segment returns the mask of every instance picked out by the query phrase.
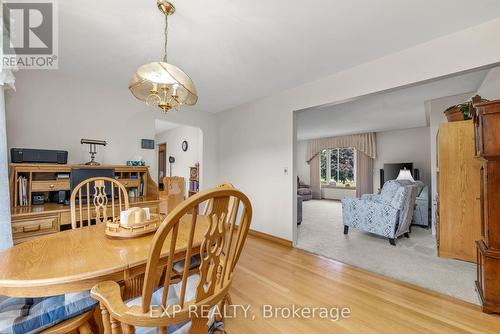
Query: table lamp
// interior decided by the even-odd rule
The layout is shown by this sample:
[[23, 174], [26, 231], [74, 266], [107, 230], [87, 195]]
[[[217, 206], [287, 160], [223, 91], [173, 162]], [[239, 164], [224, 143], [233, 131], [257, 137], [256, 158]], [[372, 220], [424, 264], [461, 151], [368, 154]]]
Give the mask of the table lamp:
[[403, 169], [401, 169], [397, 178], [397, 180], [409, 180], [413, 182], [415, 182], [414, 178], [412, 176], [411, 172], [405, 168]]

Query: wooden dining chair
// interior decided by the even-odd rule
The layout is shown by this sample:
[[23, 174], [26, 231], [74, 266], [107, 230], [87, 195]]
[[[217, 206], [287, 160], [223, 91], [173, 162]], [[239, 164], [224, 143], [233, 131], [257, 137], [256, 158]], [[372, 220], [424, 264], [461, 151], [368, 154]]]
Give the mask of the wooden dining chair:
[[[105, 177], [94, 177], [83, 181], [75, 187], [71, 194], [70, 201], [70, 207], [72, 230], [86, 226], [90, 226], [92, 221], [99, 223], [105, 222], [119, 216], [121, 211], [129, 209], [129, 201], [126, 188], [119, 182], [114, 179]], [[82, 334], [92, 333], [90, 322], [93, 321], [94, 309], [88, 312], [59, 324], [55, 327], [47, 330], [44, 334], [66, 333], [76, 329]], [[117, 199], [115, 198], [117, 193]]]
[[184, 200], [185, 194], [185, 181], [183, 177], [174, 176], [174, 177], [163, 177], [164, 190], [160, 194], [160, 212], [163, 214], [167, 214], [171, 212], [178, 205]]
[[[154, 236], [146, 267], [141, 297], [127, 301], [123, 301], [118, 283], [111, 281], [99, 283], [91, 291], [91, 295], [100, 302], [106, 334], [127, 333], [135, 333], [136, 327], [147, 327], [140, 330], [159, 328], [159, 333], [204, 333], [222, 324], [207, 314], [207, 310], [216, 307], [222, 312], [225, 298], [231, 286], [234, 270], [243, 248], [252, 218], [252, 209], [249, 199], [239, 190], [228, 187], [220, 187], [199, 193], [186, 200], [167, 216]], [[182, 278], [179, 282], [173, 283], [172, 278], [173, 256], [168, 256], [167, 260], [160, 258], [163, 246], [169, 250], [169, 254], [174, 254], [176, 249], [185, 249], [185, 266]], [[197, 224], [202, 219], [208, 220], [209, 226], [204, 233], [204, 238], [199, 249], [193, 245], [193, 238]], [[196, 275], [188, 275], [188, 264], [195, 253], [202, 254], [201, 261]], [[213, 208], [221, 208], [206, 216], [198, 217], [199, 208], [209, 201], [213, 201]], [[232, 214], [230, 219], [226, 219], [229, 209], [224, 207], [232, 198], [240, 215]], [[181, 223], [189, 225], [188, 231], [179, 232], [180, 219], [187, 215]], [[158, 287], [159, 277], [165, 277]]]
[[[206, 216], [216, 214], [220, 217], [223, 213], [226, 218], [226, 227], [230, 219], [234, 219], [233, 214], [237, 213], [236, 201], [234, 197], [230, 197], [225, 201], [219, 200], [214, 207], [214, 199], [207, 200], [203, 209], [203, 215]], [[201, 260], [200, 255], [196, 255], [191, 258], [191, 262], [188, 267], [189, 275], [196, 273]], [[176, 262], [173, 266], [173, 277], [178, 278], [182, 276], [184, 270], [185, 264], [184, 260]], [[220, 188], [235, 188], [232, 184], [228, 182], [222, 182], [215, 187]], [[230, 298], [228, 294], [227, 298], [230, 302]]]
[[[209, 215], [214, 213], [220, 216], [222, 213], [231, 213], [235, 212], [235, 207], [236, 202], [234, 198], [230, 197], [226, 202], [218, 201], [214, 206], [214, 199], [207, 201], [203, 211], [203, 215]], [[220, 188], [234, 188], [233, 184], [226, 182], [222, 182], [215, 187]], [[225, 219], [229, 219], [230, 214]]]
[[[0, 317], [2, 321], [0, 325], [0, 332], [16, 333], [35, 332], [45, 334], [63, 334], [77, 331], [81, 334], [90, 334], [98, 331], [97, 326], [93, 321], [97, 304], [96, 300], [90, 297], [90, 291], [80, 291], [82, 292], [71, 293], [43, 298], [9, 298], [0, 303]], [[114, 179], [103, 177], [97, 177], [85, 180], [75, 187], [70, 198], [71, 223], [73, 229], [90, 226], [92, 222], [101, 223], [118, 216], [121, 210], [129, 209], [129, 202], [126, 189], [123, 185]]]
[[106, 177], [94, 177], [83, 181], [75, 187], [71, 194], [70, 200], [71, 222], [73, 229], [85, 226], [90, 226], [92, 221], [100, 223], [119, 217], [121, 211], [129, 209], [129, 201], [126, 188], [118, 181], [114, 179]]

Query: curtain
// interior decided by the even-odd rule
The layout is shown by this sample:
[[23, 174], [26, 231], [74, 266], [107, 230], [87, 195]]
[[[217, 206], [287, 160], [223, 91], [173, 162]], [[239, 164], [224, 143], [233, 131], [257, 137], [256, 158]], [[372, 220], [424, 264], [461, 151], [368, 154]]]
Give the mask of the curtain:
[[3, 69], [5, 70], [0, 71], [0, 250], [8, 248], [12, 246], [12, 230], [11, 225], [10, 202], [8, 174], [8, 160], [7, 151], [6, 128], [5, 98], [4, 94], [4, 90], [10, 88], [14, 88], [14, 77], [11, 71]]
[[364, 194], [373, 194], [373, 159], [363, 152], [359, 150], [356, 150], [356, 196], [359, 197]]
[[373, 159], [376, 159], [376, 148], [375, 133], [363, 133], [365, 134], [360, 134], [336, 137], [332, 137], [309, 140], [306, 155], [306, 162], [310, 162], [315, 157], [324, 149], [343, 148], [354, 148], [362, 152]]
[[317, 155], [309, 162], [310, 168], [310, 186], [312, 191], [312, 195], [313, 199], [321, 199], [321, 191], [320, 170], [320, 157], [321, 156]]
[[309, 140], [306, 155], [306, 161], [310, 166], [310, 183], [312, 194], [314, 199], [321, 199], [321, 186], [319, 166], [320, 162], [320, 152], [325, 149], [344, 148], [355, 148], [356, 150], [358, 159], [356, 165], [356, 191], [358, 197], [366, 193], [373, 193], [373, 161], [376, 157], [376, 142], [375, 133], [360, 134], [336, 137], [324, 138]]

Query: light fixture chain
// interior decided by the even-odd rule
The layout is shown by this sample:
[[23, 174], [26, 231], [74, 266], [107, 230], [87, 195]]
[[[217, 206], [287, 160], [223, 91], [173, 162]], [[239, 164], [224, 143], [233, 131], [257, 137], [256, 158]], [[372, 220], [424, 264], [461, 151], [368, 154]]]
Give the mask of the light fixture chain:
[[163, 60], [166, 64], [168, 62], [167, 60], [167, 56], [168, 38], [168, 15], [165, 15], [165, 23], [164, 38], [165, 36], [164, 53]]

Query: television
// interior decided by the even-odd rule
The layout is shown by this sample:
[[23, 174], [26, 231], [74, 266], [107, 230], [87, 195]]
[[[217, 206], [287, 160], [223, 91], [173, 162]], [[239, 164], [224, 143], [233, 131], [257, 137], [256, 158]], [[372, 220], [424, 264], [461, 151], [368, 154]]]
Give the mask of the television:
[[[73, 168], [71, 171], [71, 179], [70, 183], [72, 191], [82, 182], [90, 178], [97, 177], [106, 177], [114, 179], [114, 170], [107, 168]], [[111, 196], [111, 186], [110, 182], [105, 182], [105, 191], [108, 196]], [[82, 199], [87, 197], [87, 190], [85, 186], [81, 188]], [[94, 194], [95, 190], [92, 184], [89, 188], [91, 198]]]
[[380, 172], [380, 187], [382, 188], [384, 183], [389, 180], [393, 180], [397, 179], [398, 176], [401, 169], [406, 169], [410, 171], [412, 175], [413, 176], [414, 176], [413, 163], [387, 163], [383, 165], [385, 166], [384, 167]]

